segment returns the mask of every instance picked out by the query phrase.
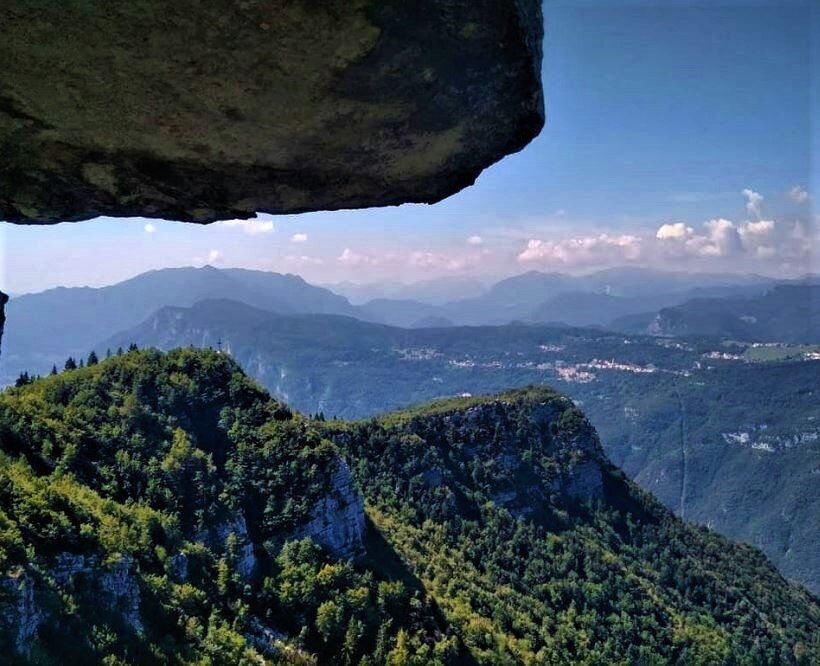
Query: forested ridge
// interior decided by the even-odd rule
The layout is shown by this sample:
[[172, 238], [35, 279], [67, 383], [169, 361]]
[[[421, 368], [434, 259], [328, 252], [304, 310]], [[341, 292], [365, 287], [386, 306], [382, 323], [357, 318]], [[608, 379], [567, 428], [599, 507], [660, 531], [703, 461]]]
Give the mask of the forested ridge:
[[807, 591], [784, 580], [759, 551], [680, 522], [606, 460], [594, 431], [573, 402], [547, 389], [526, 389], [495, 397], [452, 400], [355, 423], [300, 416], [273, 399], [222, 352], [180, 349], [167, 353], [136, 350], [20, 385], [0, 394], [0, 636], [4, 655], [21, 663], [477, 663], [815, 663], [820, 657], [820, 606]]

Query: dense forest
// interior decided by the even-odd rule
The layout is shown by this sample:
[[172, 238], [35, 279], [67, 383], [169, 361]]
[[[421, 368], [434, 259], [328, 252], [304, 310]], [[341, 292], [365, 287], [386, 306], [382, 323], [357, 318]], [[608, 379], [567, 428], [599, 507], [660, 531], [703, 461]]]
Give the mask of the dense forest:
[[167, 353], [133, 350], [24, 382], [0, 394], [0, 636], [4, 656], [22, 663], [346, 663], [350, 664], [507, 663], [816, 663], [820, 656], [820, 605], [807, 591], [784, 580], [761, 553], [680, 521], [606, 461], [595, 431], [570, 400], [548, 389], [526, 389], [494, 397], [451, 400], [366, 421], [344, 422], [301, 416], [273, 399], [222, 352], [180, 349]]

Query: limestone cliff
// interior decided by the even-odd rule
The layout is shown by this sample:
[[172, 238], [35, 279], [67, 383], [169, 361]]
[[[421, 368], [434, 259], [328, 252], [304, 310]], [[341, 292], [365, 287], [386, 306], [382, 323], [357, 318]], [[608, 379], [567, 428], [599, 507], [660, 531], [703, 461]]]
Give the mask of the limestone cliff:
[[129, 558], [120, 558], [113, 562], [104, 563], [95, 555], [60, 553], [54, 558], [51, 566], [45, 569], [39, 567], [21, 568], [7, 576], [0, 583], [0, 636], [11, 636], [18, 657], [29, 657], [30, 649], [41, 627], [47, 623], [70, 623], [70, 603], [67, 599], [84, 599], [115, 618], [128, 630], [134, 632], [144, 631], [141, 615], [141, 594], [133, 560]]
[[335, 472], [332, 477], [329, 490], [313, 508], [308, 522], [298, 527], [288, 538], [295, 539], [308, 537], [339, 559], [357, 559], [364, 554], [363, 538], [365, 527], [365, 515], [362, 497], [356, 488], [348, 464], [339, 458]]
[[0, 4], [0, 158], [0, 219], [21, 223], [50, 223], [104, 215], [160, 217], [199, 222], [252, 216], [255, 212], [284, 213], [437, 201], [472, 184], [481, 171], [505, 155], [521, 149], [540, 131], [544, 120], [540, 74], [542, 31], [541, 0], [420, 0], [354, 0], [261, 2], [257, 0], [94, 2], [75, 0], [35, 4], [14, 0]]

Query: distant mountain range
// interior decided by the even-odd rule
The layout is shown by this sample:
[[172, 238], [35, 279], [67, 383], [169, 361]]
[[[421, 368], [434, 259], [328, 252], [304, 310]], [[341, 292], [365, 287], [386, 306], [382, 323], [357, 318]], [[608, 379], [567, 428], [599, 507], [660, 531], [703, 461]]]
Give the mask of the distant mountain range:
[[537, 322], [559, 322], [580, 326], [610, 326], [612, 322], [624, 316], [657, 311], [662, 308], [681, 304], [695, 297], [721, 297], [759, 294], [778, 283], [773, 279], [752, 275], [697, 274], [669, 272], [638, 268], [624, 268], [601, 271], [583, 276], [533, 271], [499, 281], [479, 296], [438, 304], [410, 299], [382, 298], [362, 303], [368, 319], [399, 326], [413, 326], [417, 321], [432, 317], [440, 317], [461, 325], [497, 325], [514, 321]]
[[[43, 374], [70, 355], [81, 356], [101, 340], [136, 325], [164, 306], [188, 307], [205, 299], [229, 299], [279, 314], [334, 314], [406, 328], [442, 327], [464, 325], [502, 325], [514, 321], [603, 327], [635, 332], [714, 334], [716, 325], [704, 328], [682, 323], [696, 318], [694, 314], [676, 317], [674, 309], [694, 299], [759, 296], [779, 283], [767, 277], [677, 273], [643, 269], [613, 269], [584, 276], [531, 272], [503, 280], [485, 290], [480, 284], [460, 278], [434, 280], [409, 286], [393, 285], [387, 290], [403, 297], [379, 298], [354, 306], [348, 299], [325, 288], [308, 284], [300, 276], [238, 269], [175, 268], [149, 272], [115, 285], [101, 288], [60, 288], [12, 298], [7, 307], [8, 324], [0, 370], [0, 385], [12, 382], [21, 371]], [[804, 325], [801, 332], [798, 309], [791, 320], [797, 328], [784, 339], [797, 340], [809, 330]], [[770, 326], [774, 336], [785, 323], [779, 314]], [[671, 313], [658, 321], [670, 323], [648, 329], [660, 311]], [[443, 302], [456, 293], [474, 293], [473, 297]], [[745, 329], [734, 326], [726, 334], [740, 338]], [[426, 302], [406, 297], [410, 295], [428, 298]], [[752, 332], [763, 330], [767, 324], [761, 322]], [[765, 310], [757, 319], [765, 320]]]
[[360, 284], [348, 282], [325, 284], [320, 285], [349, 299], [353, 304], [360, 305], [373, 300], [413, 300], [433, 305], [441, 305], [453, 301], [478, 297], [485, 293], [487, 288], [483, 282], [471, 278], [455, 277], [447, 277], [406, 284], [391, 282]]
[[613, 322], [613, 327], [620, 330], [667, 336], [703, 336], [760, 342], [820, 343], [820, 285], [778, 285], [765, 293], [747, 297], [721, 298], [697, 298], [674, 307], [663, 307], [658, 313], [622, 318]]
[[231, 298], [268, 311], [291, 314], [304, 312], [355, 315], [358, 311], [345, 298], [309, 284], [299, 276], [238, 269], [218, 269], [208, 266], [201, 268], [172, 268], [148, 272], [114, 285], [100, 288], [58, 288], [10, 299], [6, 309], [8, 322], [3, 342], [1, 382], [8, 383], [22, 370], [40, 373], [47, 372], [53, 363], [62, 364], [67, 355], [85, 355], [94, 344], [118, 331], [134, 326], [165, 305], [188, 306], [205, 299]]

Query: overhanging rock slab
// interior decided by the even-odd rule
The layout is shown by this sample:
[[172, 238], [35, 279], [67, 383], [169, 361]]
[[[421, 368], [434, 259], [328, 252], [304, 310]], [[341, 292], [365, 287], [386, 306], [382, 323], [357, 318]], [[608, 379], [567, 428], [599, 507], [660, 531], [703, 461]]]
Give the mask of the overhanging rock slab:
[[526, 145], [544, 125], [540, 75], [542, 31], [541, 0], [176, 0], [43, 0], [5, 0], [0, 9], [0, 219], [20, 223], [51, 223], [105, 215], [159, 217], [198, 222], [252, 216], [255, 212], [288, 213], [438, 201], [470, 185], [485, 167]]

